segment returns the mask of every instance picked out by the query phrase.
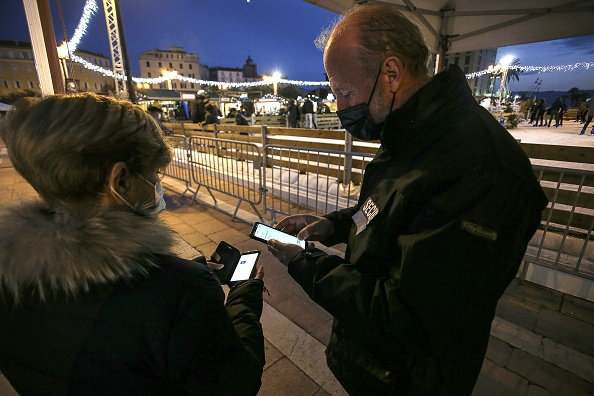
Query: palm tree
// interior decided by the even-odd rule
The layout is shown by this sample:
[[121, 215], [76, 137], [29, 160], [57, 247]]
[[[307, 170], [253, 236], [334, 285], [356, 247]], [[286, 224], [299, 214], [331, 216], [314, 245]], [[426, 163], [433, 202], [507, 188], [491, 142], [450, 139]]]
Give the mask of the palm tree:
[[502, 101], [506, 98], [509, 93], [507, 87], [510, 80], [515, 80], [519, 82], [519, 78], [522, 71], [517, 68], [520, 63], [520, 59], [514, 58], [509, 64], [505, 65], [497, 65], [493, 70], [493, 76], [495, 79], [500, 78], [502, 79], [500, 88], [499, 93], [499, 100]]
[[520, 60], [518, 58], [514, 58], [510, 64], [509, 63], [507, 72], [506, 81], [506, 85], [510, 80], [514, 80], [518, 82], [519, 82], [520, 76], [522, 72], [522, 71], [516, 68], [520, 64]]

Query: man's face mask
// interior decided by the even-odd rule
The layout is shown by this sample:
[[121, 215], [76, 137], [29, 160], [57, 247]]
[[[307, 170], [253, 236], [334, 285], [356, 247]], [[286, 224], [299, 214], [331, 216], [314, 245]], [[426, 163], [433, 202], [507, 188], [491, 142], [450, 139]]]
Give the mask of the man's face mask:
[[[159, 180], [154, 184], [139, 174], [136, 175], [154, 188], [155, 200], [155, 206], [152, 213], [158, 214], [166, 208], [166, 203], [164, 199], [164, 189]], [[114, 194], [115, 194], [134, 211], [138, 210], [132, 205], [117, 192], [114, 188], [110, 186]]]
[[375, 80], [371, 94], [367, 103], [363, 103], [340, 110], [336, 113], [343, 127], [354, 137], [365, 141], [376, 140], [380, 138], [382, 128], [381, 124], [377, 126], [374, 122], [369, 109], [369, 105], [373, 97], [381, 70], [381, 66]]

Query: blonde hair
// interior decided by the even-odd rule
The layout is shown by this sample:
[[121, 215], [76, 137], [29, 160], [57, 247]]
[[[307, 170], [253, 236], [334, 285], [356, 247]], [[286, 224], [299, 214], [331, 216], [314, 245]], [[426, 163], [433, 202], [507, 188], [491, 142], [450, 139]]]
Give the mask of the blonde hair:
[[125, 162], [131, 171], [140, 174], [149, 170], [165, 167], [171, 160], [171, 154], [160, 129], [151, 116], [132, 103], [89, 93], [70, 95], [51, 95], [42, 100], [22, 99], [7, 115], [1, 133], [14, 167], [35, 189], [50, 206], [61, 204], [77, 204], [96, 201], [104, 190], [112, 167], [118, 162]]

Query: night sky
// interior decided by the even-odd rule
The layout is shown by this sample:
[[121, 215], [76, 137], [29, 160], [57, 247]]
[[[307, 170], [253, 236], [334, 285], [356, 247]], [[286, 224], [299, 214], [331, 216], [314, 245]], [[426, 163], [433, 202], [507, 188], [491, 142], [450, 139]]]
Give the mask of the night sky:
[[[313, 42], [320, 32], [338, 18], [336, 14], [301, 0], [218, 0], [214, 1], [198, 0], [172, 0], [168, 1], [146, 0], [138, 1], [122, 0], [121, 9], [125, 35], [133, 76], [139, 76], [138, 53], [157, 48], [165, 50], [172, 46], [182, 46], [185, 51], [198, 54], [201, 64], [234, 68], [242, 67], [249, 55], [257, 65], [259, 74], [279, 72], [291, 80], [324, 81], [322, 54], [315, 46]], [[594, 62], [594, 35], [554, 41], [501, 48], [498, 52], [498, 60], [507, 55], [520, 59], [520, 66], [560, 66], [583, 62]], [[584, 89], [594, 89], [594, 66], [589, 69], [582, 68], [569, 72], [549, 72], [538, 74], [522, 74], [519, 83], [510, 84], [511, 89], [517, 91], [527, 90], [536, 78], [542, 79], [541, 91], [554, 90], [566, 91], [573, 87]], [[0, 40], [30, 41], [22, 0], [9, 0], [0, 13]], [[102, 1], [96, 0], [99, 10], [90, 21], [87, 33], [81, 41], [79, 48], [104, 55], [111, 59]], [[61, 0], [67, 35], [71, 38], [80, 20], [86, 0]], [[62, 41], [64, 37], [57, 0], [50, 0], [57, 42]]]

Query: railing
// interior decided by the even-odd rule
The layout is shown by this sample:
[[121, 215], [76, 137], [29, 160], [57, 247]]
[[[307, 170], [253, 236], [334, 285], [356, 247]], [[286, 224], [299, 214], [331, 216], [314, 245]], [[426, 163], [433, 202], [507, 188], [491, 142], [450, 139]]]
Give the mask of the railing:
[[189, 139], [188, 150], [188, 164], [190, 168], [193, 182], [198, 184], [193, 198], [195, 199], [200, 187], [204, 186], [216, 203], [216, 199], [211, 190], [219, 192], [238, 199], [237, 205], [233, 214], [234, 219], [242, 202], [248, 203], [262, 220], [262, 217], [255, 205], [259, 204], [262, 199], [262, 173], [261, 168], [262, 156], [257, 145], [250, 143], [206, 137], [193, 137]]
[[[309, 147], [254, 143], [237, 140], [197, 136], [187, 139], [182, 136], [174, 136], [180, 143], [176, 151], [174, 163], [166, 169], [166, 174], [180, 180], [185, 178], [187, 192], [195, 183], [194, 198], [203, 185], [217, 203], [211, 190], [239, 199], [233, 217], [235, 218], [241, 202], [247, 202], [262, 221], [272, 224], [277, 221], [277, 215], [287, 215], [301, 213], [322, 214], [354, 205], [358, 199], [358, 189], [366, 167], [375, 154], [367, 152], [358, 152], [311, 147], [313, 143], [307, 141], [298, 143]], [[573, 168], [533, 165], [536, 175], [550, 202], [543, 215], [541, 226], [530, 243], [525, 256], [525, 263], [551, 268], [587, 279], [594, 280], [594, 244], [590, 243], [594, 226], [594, 171]], [[524, 149], [539, 158], [551, 159], [565, 163], [571, 159], [590, 158], [591, 150], [586, 148], [564, 147], [552, 154], [551, 147], [532, 145], [522, 145]], [[228, 136], [238, 139], [253, 139], [259, 142], [262, 136], [241, 136], [230, 132], [218, 136]], [[281, 135], [266, 135], [266, 140], [273, 140], [273, 136], [282, 136], [283, 128], [278, 128]], [[257, 206], [268, 215], [265, 221]], [[520, 275], [525, 278], [527, 264]], [[185, 154], [181, 141], [186, 145]]]
[[[356, 179], [360, 180], [368, 163], [373, 159], [373, 154], [355, 153], [341, 151], [278, 145], [267, 145], [264, 149], [265, 200], [264, 204], [266, 212], [270, 212], [272, 217], [270, 222], [275, 224], [277, 212], [284, 215], [303, 213], [319, 215], [340, 209], [352, 206], [357, 203], [360, 187], [352, 182], [344, 183], [339, 182], [346, 179], [344, 174], [353, 172], [357, 175]], [[347, 170], [346, 163], [351, 165]]]
[[[528, 247], [525, 257], [526, 262], [537, 264], [585, 278], [594, 280], [594, 244], [590, 244], [594, 227], [594, 172], [590, 171], [534, 165], [534, 169], [538, 179], [550, 203], [543, 213], [540, 229], [536, 233]], [[524, 266], [522, 277], [526, 276], [526, 266]]]

